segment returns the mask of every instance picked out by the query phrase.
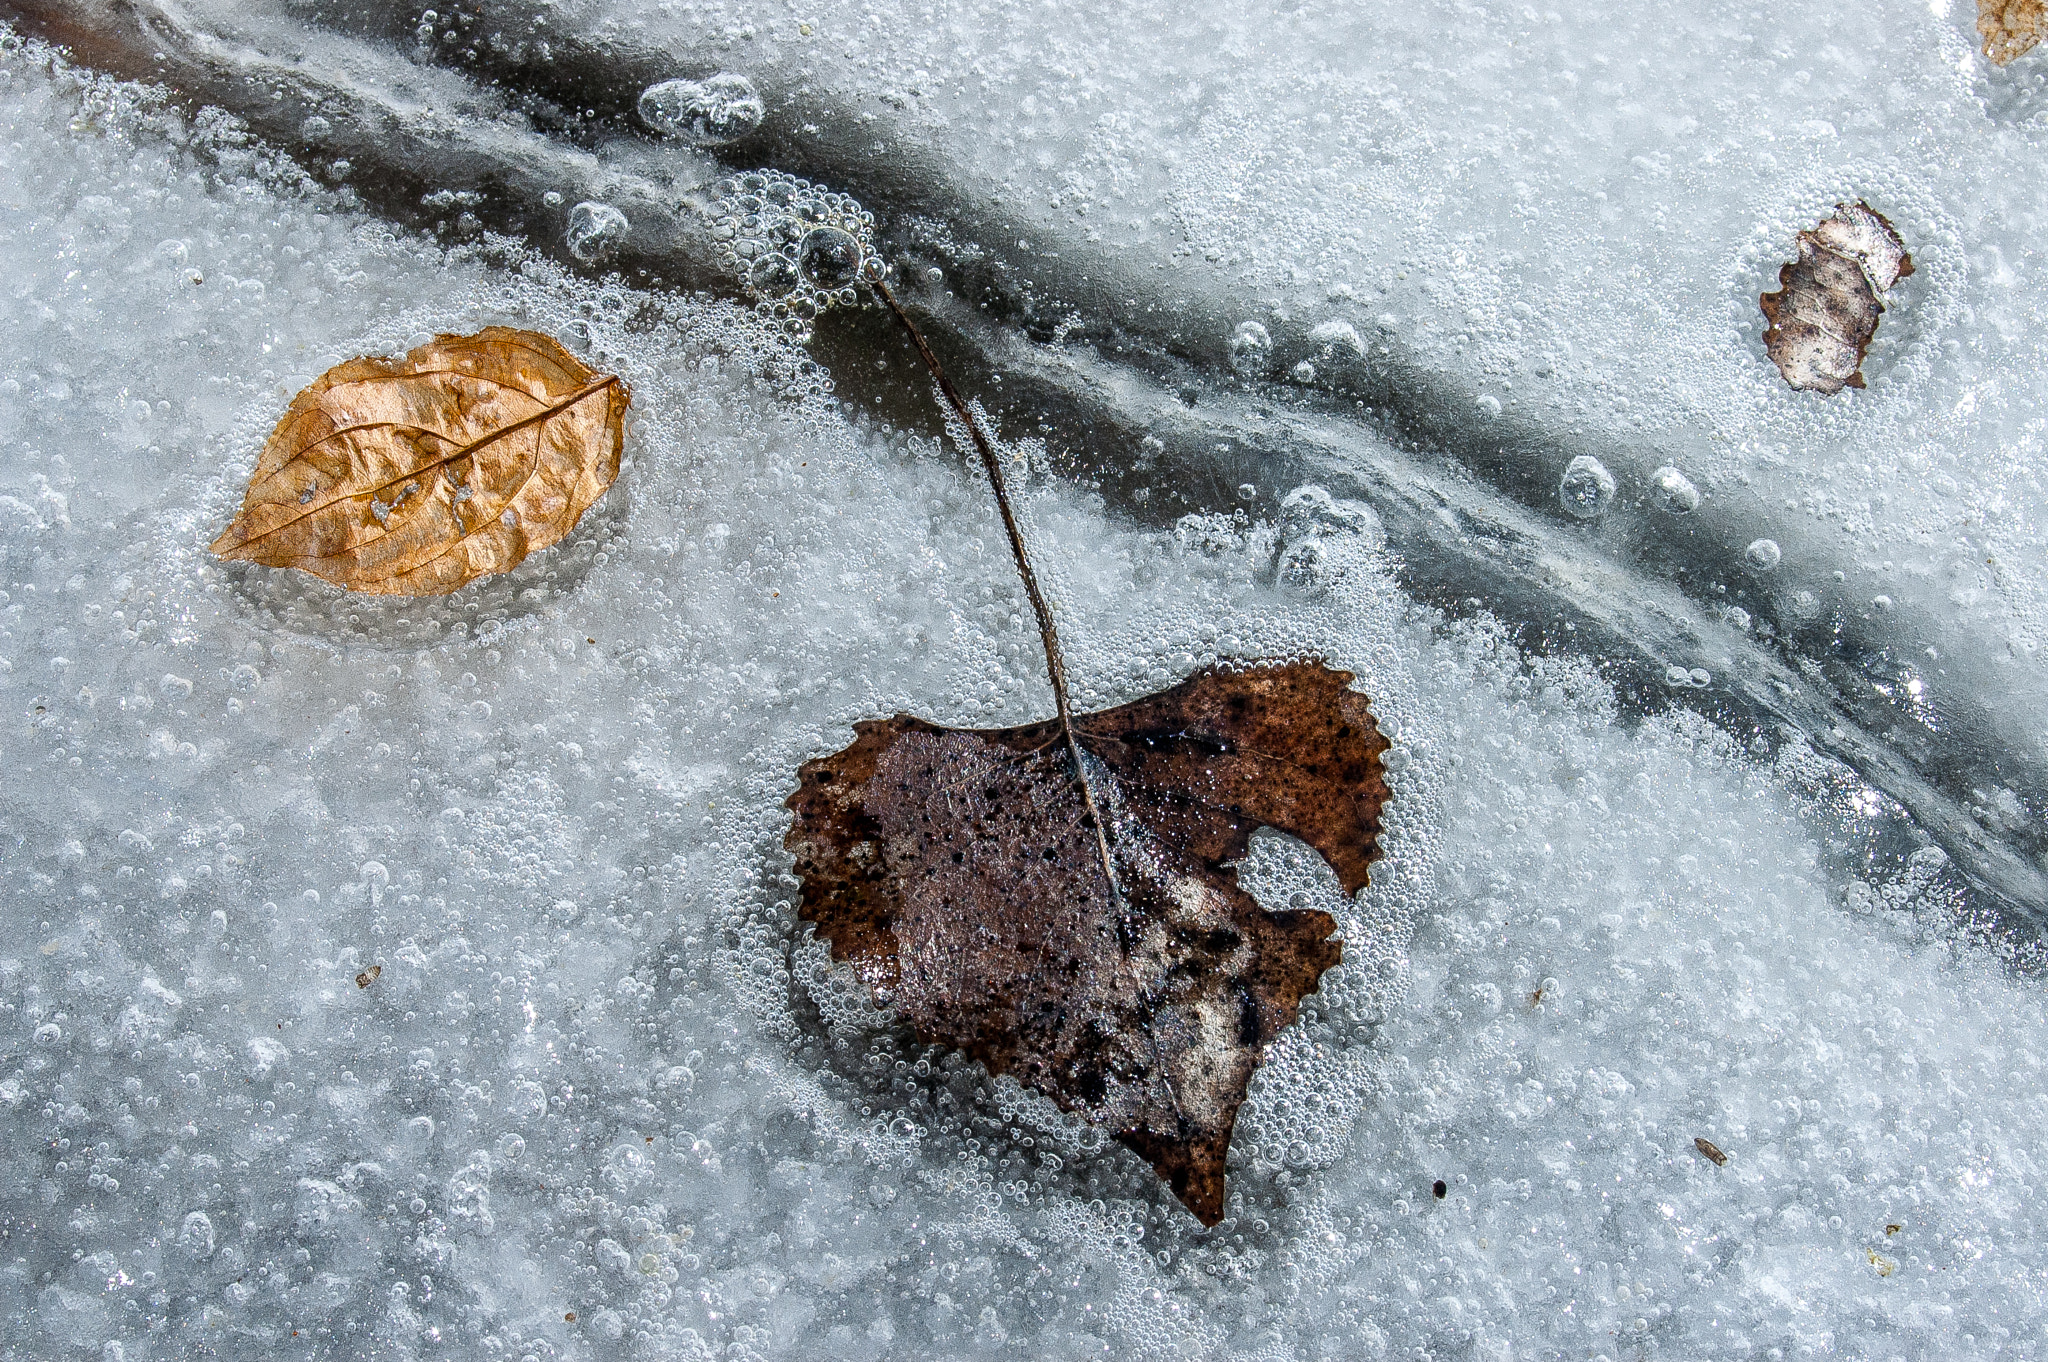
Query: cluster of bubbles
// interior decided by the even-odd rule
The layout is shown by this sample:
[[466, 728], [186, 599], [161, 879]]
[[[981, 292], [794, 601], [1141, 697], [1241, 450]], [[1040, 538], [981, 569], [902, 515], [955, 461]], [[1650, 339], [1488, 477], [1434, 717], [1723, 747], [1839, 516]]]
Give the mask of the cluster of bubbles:
[[1273, 350], [1273, 341], [1267, 328], [1257, 321], [1242, 321], [1235, 329], [1229, 341], [1230, 364], [1242, 376], [1256, 376], [1263, 373], [1270, 363]]
[[1559, 483], [1559, 497], [1565, 509], [1577, 519], [1594, 519], [1604, 515], [1613, 503], [1617, 487], [1616, 480], [1601, 460], [1589, 455], [1579, 455], [1570, 461]]
[[1670, 465], [1662, 465], [1651, 474], [1651, 498], [1658, 507], [1669, 514], [1678, 515], [1690, 514], [1699, 506], [1701, 497], [1697, 487], [1682, 471]]
[[628, 218], [618, 209], [602, 202], [584, 201], [574, 205], [568, 216], [565, 238], [567, 249], [575, 259], [584, 264], [602, 263], [615, 255], [626, 239], [629, 229]]
[[705, 147], [727, 145], [758, 129], [765, 116], [765, 105], [752, 82], [742, 74], [720, 73], [699, 81], [676, 79], [650, 85], [639, 97], [637, 108], [641, 121], [657, 135]]
[[750, 295], [792, 338], [807, 339], [812, 319], [830, 306], [854, 306], [860, 301], [859, 280], [880, 275], [882, 266], [875, 252], [875, 219], [855, 199], [794, 176], [767, 170], [738, 175], [722, 184], [712, 229], [728, 264], [742, 279]]

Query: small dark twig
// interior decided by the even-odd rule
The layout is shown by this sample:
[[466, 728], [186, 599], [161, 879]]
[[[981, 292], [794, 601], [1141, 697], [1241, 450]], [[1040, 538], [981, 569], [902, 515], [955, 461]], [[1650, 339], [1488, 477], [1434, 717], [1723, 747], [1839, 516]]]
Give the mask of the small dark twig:
[[986, 430], [950, 380], [924, 336], [878, 272], [870, 272], [866, 279], [909, 335], [947, 403], [965, 427], [988, 476], [1020, 577], [1038, 624], [1058, 718], [1087, 814], [1091, 821], [1113, 902], [1121, 898], [1110, 850], [1107, 824], [1097, 806], [1073, 724], [1062, 650], [1051, 609], [1038, 584], [1009, 497], [1000, 459]]

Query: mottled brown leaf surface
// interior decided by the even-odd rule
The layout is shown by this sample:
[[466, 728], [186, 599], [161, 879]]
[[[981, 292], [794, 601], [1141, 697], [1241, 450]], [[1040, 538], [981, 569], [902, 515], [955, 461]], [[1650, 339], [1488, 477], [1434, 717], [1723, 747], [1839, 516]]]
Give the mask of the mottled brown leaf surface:
[[2048, 6], [2041, 0], [1979, 0], [1977, 26], [1984, 55], [1996, 65], [2003, 66], [2030, 50], [2048, 36]]
[[616, 376], [598, 374], [545, 334], [494, 326], [471, 336], [443, 335], [396, 360], [366, 356], [337, 365], [296, 396], [261, 453], [239, 515], [211, 547], [219, 556], [308, 571], [355, 592], [407, 595], [437, 595], [518, 564], [529, 553], [557, 542], [617, 478], [629, 391]]
[[1759, 303], [1769, 323], [1764, 339], [1766, 351], [1791, 387], [1831, 395], [1846, 387], [1864, 387], [1860, 367], [1884, 309], [1879, 299], [1914, 268], [1901, 238], [1888, 220], [1864, 203], [1838, 204], [1835, 214], [1797, 236], [1798, 259], [1781, 267], [1779, 292], [1762, 294]]
[[1262, 1053], [1341, 954], [1333, 919], [1320, 911], [1265, 911], [1237, 884], [1234, 866], [1261, 825], [1296, 835], [1328, 860], [1348, 893], [1363, 887], [1377, 852], [1386, 742], [1346, 673], [1308, 662], [1207, 670], [1162, 693], [1074, 720], [1109, 831], [1118, 884], [1112, 893], [1056, 721], [997, 731], [943, 728], [908, 715], [860, 724], [852, 746], [801, 768], [787, 843], [803, 881], [801, 916], [929, 1041], [954, 1046], [1106, 1129], [1146, 1159], [1204, 1225], [1223, 1217], [1225, 1157], [1237, 1112]]

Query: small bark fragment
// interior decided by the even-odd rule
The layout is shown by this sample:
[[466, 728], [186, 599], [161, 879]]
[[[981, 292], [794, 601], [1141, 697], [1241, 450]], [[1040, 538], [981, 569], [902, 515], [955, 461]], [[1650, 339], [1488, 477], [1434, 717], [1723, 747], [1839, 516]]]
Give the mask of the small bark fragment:
[[1725, 1165], [1728, 1161], [1728, 1155], [1711, 1141], [1703, 1137], [1696, 1137], [1694, 1142], [1697, 1150], [1717, 1166]]
[[1766, 351], [1791, 387], [1830, 395], [1846, 387], [1865, 387], [1860, 367], [1884, 308], [1879, 298], [1915, 268], [1901, 238], [1888, 220], [1864, 203], [1837, 205], [1836, 213], [1797, 237], [1798, 259], [1780, 268], [1780, 291], [1761, 295], [1760, 306], [1770, 324], [1765, 336]]
[[1116, 884], [1104, 872], [1096, 830], [1056, 720], [1007, 730], [952, 730], [907, 715], [858, 725], [854, 745], [802, 766], [788, 841], [804, 886], [801, 914], [926, 1041], [954, 1046], [1107, 1129], [1147, 1160], [1204, 1225], [1223, 1216], [1225, 1158], [1236, 1114], [1265, 1048], [1297, 1015], [1301, 999], [1341, 957], [1334, 919], [1318, 911], [1267, 912], [1237, 884], [1234, 866], [1261, 825], [1297, 835], [1330, 862], [1347, 893], [1362, 888], [1377, 854], [1380, 809], [1387, 796], [1379, 758], [1388, 746], [1346, 674], [1312, 663], [1204, 671], [1168, 691], [1072, 721], [1104, 819]]
[[1994, 65], [2003, 66], [2030, 50], [2048, 35], [2048, 6], [2041, 0], [1979, 0], [1977, 26], [1984, 54]]
[[617, 477], [629, 391], [617, 376], [598, 374], [545, 334], [495, 326], [471, 336], [442, 335], [397, 360], [365, 356], [334, 367], [297, 395], [259, 456], [240, 514], [211, 547], [218, 556], [310, 572], [354, 592], [421, 596], [444, 594], [482, 576], [504, 571], [565, 535]]

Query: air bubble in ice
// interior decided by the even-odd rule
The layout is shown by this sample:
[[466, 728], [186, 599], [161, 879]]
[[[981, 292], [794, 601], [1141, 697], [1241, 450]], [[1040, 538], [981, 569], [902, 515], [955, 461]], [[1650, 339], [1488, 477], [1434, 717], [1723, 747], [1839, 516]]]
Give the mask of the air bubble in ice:
[[177, 1235], [177, 1245], [193, 1258], [203, 1259], [212, 1255], [215, 1245], [215, 1231], [210, 1217], [202, 1211], [192, 1211], [184, 1217]]
[[624, 214], [610, 205], [591, 201], [577, 203], [570, 211], [566, 234], [567, 249], [579, 261], [587, 264], [600, 262], [614, 255], [626, 238], [629, 224]]
[[1305, 359], [1296, 363], [1289, 371], [1289, 376], [1294, 382], [1305, 385], [1314, 383], [1317, 377], [1317, 370], [1313, 362]]
[[1281, 503], [1279, 526], [1282, 542], [1288, 543], [1311, 536], [1338, 534], [1359, 536], [1375, 548], [1385, 542], [1385, 530], [1377, 513], [1363, 501], [1336, 498], [1321, 485], [1306, 484], [1290, 491]]
[[862, 255], [859, 243], [850, 233], [835, 227], [820, 227], [810, 232], [803, 238], [798, 251], [799, 268], [808, 281], [821, 289], [837, 290], [853, 283], [858, 276]]
[[1284, 546], [1280, 554], [1275, 573], [1276, 580], [1280, 586], [1299, 595], [1314, 597], [1321, 595], [1329, 587], [1330, 571], [1323, 542], [1318, 538], [1311, 536]]
[[749, 285], [760, 296], [767, 299], [783, 298], [797, 288], [801, 280], [797, 264], [780, 254], [766, 256], [755, 262], [748, 276]]
[[1651, 475], [1650, 484], [1652, 500], [1660, 509], [1672, 515], [1689, 514], [1699, 506], [1700, 494], [1696, 486], [1677, 468], [1666, 464], [1658, 468]]
[[332, 129], [330, 120], [318, 114], [309, 116], [302, 121], [300, 132], [303, 139], [308, 142], [316, 143], [328, 136]]
[[1590, 455], [1578, 455], [1570, 461], [1559, 483], [1559, 499], [1570, 514], [1581, 519], [1593, 519], [1604, 515], [1611, 505], [1616, 491], [1616, 480], [1600, 460]]
[[643, 124], [659, 135], [684, 140], [699, 146], [716, 146], [733, 142], [757, 129], [765, 117], [765, 107], [753, 83], [741, 74], [721, 73], [700, 81], [673, 79], [650, 86], [639, 96], [638, 111]]
[[1247, 320], [1238, 324], [1229, 341], [1230, 362], [1234, 370], [1243, 375], [1250, 376], [1263, 373], [1270, 361], [1274, 343], [1266, 327], [1255, 321]]
[[1767, 572], [1778, 567], [1782, 557], [1780, 546], [1773, 540], [1768, 538], [1759, 538], [1749, 543], [1744, 552], [1745, 561], [1750, 568], [1759, 572]]
[[1324, 359], [1362, 360], [1366, 355], [1365, 345], [1355, 328], [1350, 323], [1339, 320], [1331, 320], [1318, 324], [1311, 332], [1311, 339]]
[[1793, 617], [1803, 620], [1810, 620], [1817, 617], [1821, 612], [1823, 607], [1820, 598], [1811, 591], [1801, 590], [1793, 593], [1787, 600], [1787, 609]]

